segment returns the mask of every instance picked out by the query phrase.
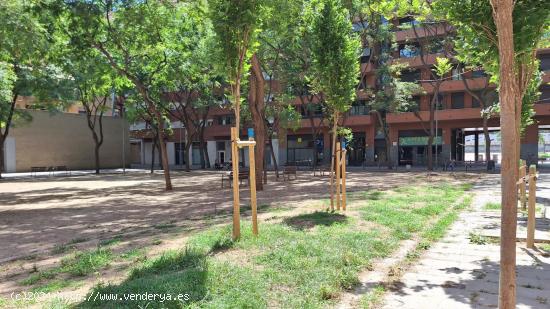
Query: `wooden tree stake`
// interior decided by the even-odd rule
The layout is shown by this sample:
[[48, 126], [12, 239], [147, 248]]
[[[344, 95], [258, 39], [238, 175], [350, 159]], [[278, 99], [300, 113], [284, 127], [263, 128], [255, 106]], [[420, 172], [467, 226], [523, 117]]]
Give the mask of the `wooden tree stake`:
[[[249, 150], [249, 172], [250, 188], [251, 200], [252, 222], [253, 235], [258, 235], [257, 209], [256, 194], [256, 183], [255, 162], [254, 145], [248, 146]], [[249, 141], [254, 141], [254, 138], [249, 138]]]
[[336, 194], [337, 210], [340, 210], [341, 206], [341, 194], [340, 196], [341, 188], [341, 145], [338, 141], [336, 144], [336, 163], [335, 167], [336, 171]]
[[527, 248], [534, 248], [534, 239], [535, 227], [536, 221], [535, 223], [536, 201], [536, 165], [531, 165], [529, 169], [529, 189], [528, 208], [528, 212], [527, 235]]
[[[520, 184], [520, 202], [522, 210], [526, 210], [526, 182], [524, 179]], [[520, 160], [520, 164], [519, 175], [520, 179], [526, 176], [526, 164], [525, 160]]]
[[239, 170], [238, 145], [237, 147], [238, 135], [237, 128], [232, 126], [231, 131], [231, 141], [232, 163], [232, 169], [233, 177], [232, 176], [233, 189], [233, 240], [237, 240], [240, 236], [240, 211], [239, 184]]
[[346, 209], [346, 202], [347, 204], [346, 197], [346, 150], [342, 150], [342, 176], [341, 174], [342, 180], [342, 207], [345, 212]]

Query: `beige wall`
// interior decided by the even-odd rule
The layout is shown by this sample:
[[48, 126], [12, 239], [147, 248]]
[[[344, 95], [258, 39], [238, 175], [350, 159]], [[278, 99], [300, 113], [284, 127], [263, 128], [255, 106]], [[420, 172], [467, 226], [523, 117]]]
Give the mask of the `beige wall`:
[[[20, 124], [10, 130], [10, 137], [15, 140], [15, 164], [17, 172], [29, 171], [32, 166], [53, 166], [64, 165], [71, 169], [95, 169], [94, 144], [91, 132], [88, 128], [85, 115], [79, 114], [69, 114], [65, 113], [51, 114], [45, 111], [29, 111], [33, 118], [30, 123]], [[124, 132], [126, 164], [128, 166], [130, 162], [130, 151], [128, 133], [129, 127], [127, 122], [119, 118], [114, 118], [104, 115], [103, 122], [104, 142], [100, 149], [100, 168], [117, 168], [122, 167], [123, 137]]]

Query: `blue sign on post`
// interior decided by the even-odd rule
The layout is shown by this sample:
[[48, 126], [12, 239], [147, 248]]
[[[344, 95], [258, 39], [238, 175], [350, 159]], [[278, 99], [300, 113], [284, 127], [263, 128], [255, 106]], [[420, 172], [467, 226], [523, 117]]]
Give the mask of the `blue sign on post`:
[[346, 139], [342, 139], [341, 144], [342, 150], [343, 150], [345, 149], [347, 145], [347, 141]]
[[248, 138], [254, 138], [254, 129], [252, 128], [248, 128]]

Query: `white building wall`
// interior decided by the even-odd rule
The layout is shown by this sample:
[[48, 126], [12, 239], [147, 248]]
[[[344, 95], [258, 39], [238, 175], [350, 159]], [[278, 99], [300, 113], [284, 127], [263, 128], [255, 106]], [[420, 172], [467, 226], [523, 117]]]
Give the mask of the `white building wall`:
[[[277, 139], [273, 139], [272, 141], [272, 145], [274, 150], [274, 154], [278, 165], [279, 163], [279, 140]], [[270, 165], [273, 166], [273, 165], [274, 164]]]
[[216, 141], [207, 141], [207, 150], [210, 162], [210, 165], [213, 167], [217, 158], [216, 143]]
[[15, 172], [16, 170], [16, 150], [15, 139], [12, 137], [8, 137], [5, 141], [4, 148], [4, 167], [6, 172]]
[[175, 143], [173, 142], [167, 142], [166, 144], [166, 148], [168, 159], [168, 164], [171, 165], [175, 165], [176, 161], [175, 160]]

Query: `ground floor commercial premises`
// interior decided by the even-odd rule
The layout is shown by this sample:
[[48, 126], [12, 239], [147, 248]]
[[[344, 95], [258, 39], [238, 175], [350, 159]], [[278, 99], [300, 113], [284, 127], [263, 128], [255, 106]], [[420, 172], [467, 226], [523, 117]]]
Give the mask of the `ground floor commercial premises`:
[[[485, 158], [485, 142], [480, 108], [468, 107], [467, 108], [438, 110], [436, 114], [437, 124], [436, 136], [431, 150], [439, 167], [452, 160], [459, 161], [479, 161], [494, 160], [498, 165], [501, 157], [500, 148], [499, 119], [495, 117], [490, 119], [488, 124], [491, 142], [491, 158]], [[330, 160], [331, 138], [328, 126], [316, 128], [318, 132], [314, 138], [309, 119], [303, 119], [301, 129], [280, 134], [272, 140], [273, 152], [266, 144], [265, 159], [267, 166], [273, 167], [273, 155], [279, 165], [290, 164], [311, 164], [316, 160], [321, 164], [327, 164]], [[428, 137], [425, 130], [429, 123], [420, 121], [418, 117], [428, 119], [427, 111], [418, 114], [408, 113], [389, 114], [387, 117], [390, 146], [390, 160], [393, 165], [402, 165], [423, 166], [427, 164], [428, 150]], [[382, 133], [376, 130], [372, 115], [349, 114], [344, 121], [344, 125], [353, 131], [353, 140], [349, 143], [347, 155], [348, 164], [354, 166], [386, 164], [386, 139]], [[531, 164], [538, 163], [540, 154], [550, 149], [550, 124], [550, 103], [536, 103], [535, 108], [536, 112], [535, 123], [524, 130], [521, 142], [521, 157]], [[216, 121], [217, 116], [213, 114], [212, 123], [205, 129], [206, 149], [211, 167], [232, 161], [229, 132], [232, 125], [230, 120], [223, 122]], [[167, 147], [169, 164], [174, 167], [183, 167], [188, 159], [192, 167], [196, 168], [201, 166], [200, 147], [198, 141], [192, 144], [189, 152], [185, 154], [185, 129], [173, 122], [174, 134], [167, 139]], [[152, 151], [152, 140], [147, 138], [135, 139], [131, 140], [132, 156], [132, 163], [136, 165], [151, 165]], [[241, 149], [240, 158], [241, 164], [248, 165], [248, 153]], [[218, 111], [219, 114], [228, 119], [230, 111]], [[246, 127], [241, 134], [241, 139], [247, 139]], [[159, 156], [157, 151], [155, 155], [157, 164]]]

